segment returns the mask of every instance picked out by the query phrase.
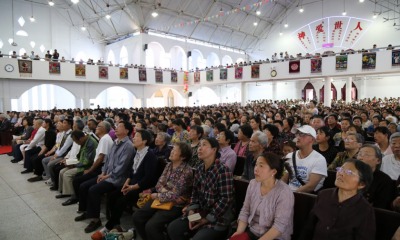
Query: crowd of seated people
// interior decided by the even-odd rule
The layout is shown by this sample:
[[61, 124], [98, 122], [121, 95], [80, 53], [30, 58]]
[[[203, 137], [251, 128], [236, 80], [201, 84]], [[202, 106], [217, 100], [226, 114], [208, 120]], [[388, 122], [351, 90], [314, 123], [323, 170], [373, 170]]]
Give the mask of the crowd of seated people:
[[[55, 198], [65, 198], [63, 206], [79, 203], [79, 214], [74, 221], [89, 220], [84, 232], [93, 233], [92, 239], [101, 239], [115, 229], [122, 232], [120, 219], [126, 209], [134, 209], [133, 222], [129, 223], [143, 239], [164, 239], [166, 233], [172, 239], [240, 239], [244, 234], [251, 239], [289, 239], [293, 231], [293, 192], [317, 194], [317, 200], [302, 234], [302, 239], [324, 239], [330, 231], [342, 239], [375, 239], [374, 208], [381, 208], [391, 211], [400, 211], [400, 195], [397, 189], [400, 176], [400, 129], [398, 123], [400, 112], [399, 98], [379, 99], [374, 98], [355, 101], [347, 104], [341, 101], [333, 101], [332, 106], [327, 107], [315, 101], [293, 100], [274, 101], [270, 100], [249, 101], [244, 107], [237, 103], [197, 107], [111, 109], [107, 108], [18, 112], [0, 113], [1, 127], [14, 128], [16, 136], [13, 141], [13, 163], [20, 162], [23, 166], [22, 174], [34, 174], [27, 181], [34, 182], [46, 181], [52, 191], [59, 191]], [[248, 181], [248, 186], [242, 209], [236, 209], [234, 181]], [[108, 220], [103, 228], [100, 216], [102, 196], [104, 197]], [[238, 222], [236, 230], [229, 229], [236, 215]], [[161, 210], [156, 207], [167, 203], [169, 208]], [[142, 198], [147, 198], [147, 202], [137, 209]], [[335, 209], [342, 205], [346, 208], [340, 213]], [[332, 189], [326, 189], [329, 181], [333, 182]], [[236, 169], [241, 164], [241, 172]]]
[[[385, 48], [377, 48], [375, 43], [371, 49], [366, 49], [356, 50], [350, 49], [344, 50], [343, 48], [340, 52], [336, 53], [333, 51], [326, 51], [322, 53], [316, 53], [314, 54], [306, 53], [304, 57], [302, 53], [297, 53], [294, 57], [293, 55], [289, 55], [287, 51], [283, 52], [280, 52], [280, 54], [274, 53], [271, 57], [271, 59], [267, 58], [264, 60], [247, 61], [239, 62], [224, 65], [206, 66], [203, 70], [197, 67], [189, 70], [190, 72], [207, 70], [216, 69], [249, 66], [256, 64], [271, 63], [287, 61], [306, 59], [316, 58], [340, 55], [345, 55], [358, 53], [375, 52], [382, 50], [392, 50], [396, 48], [390, 44]], [[33, 60], [56, 61], [64, 62], [77, 63], [73, 57], [71, 60], [66, 60], [63, 55], [59, 60], [59, 54], [55, 48], [52, 54], [48, 50], [43, 59], [41, 58], [32, 51], [29, 57], [26, 52], [22, 55], [17, 55], [16, 51], [13, 51], [11, 55], [2, 54], [0, 50], [0, 57], [5, 57], [27, 59]], [[89, 58], [86, 62], [81, 59], [77, 62], [81, 64], [93, 65], [106, 66], [110, 66], [140, 69], [153, 68], [142, 64], [128, 64], [122, 65], [118, 63], [114, 64], [110, 60], [107, 64], [101, 57], [96, 63], [93, 59]], [[153, 69], [155, 70], [174, 71], [183, 71], [183, 69], [166, 68], [162, 69], [161, 67], [154, 66]]]

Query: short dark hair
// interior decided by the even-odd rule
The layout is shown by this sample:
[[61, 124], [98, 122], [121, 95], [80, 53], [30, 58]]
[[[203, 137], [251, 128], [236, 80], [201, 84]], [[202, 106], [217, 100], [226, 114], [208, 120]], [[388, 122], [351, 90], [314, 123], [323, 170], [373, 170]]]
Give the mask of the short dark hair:
[[129, 116], [126, 114], [121, 112], [116, 115], [123, 121], [129, 121]]
[[85, 125], [83, 121], [79, 119], [77, 120], [74, 121], [74, 122], [77, 128], [82, 131], [84, 129]]
[[239, 128], [246, 137], [250, 139], [253, 133], [253, 130], [249, 124], [244, 124], [239, 127]]
[[182, 119], [178, 118], [174, 120], [173, 119], [172, 124], [175, 125], [182, 127], [184, 129], [186, 129], [186, 125]]
[[351, 158], [345, 161], [345, 163], [353, 163], [359, 174], [359, 178], [361, 183], [364, 183], [365, 187], [360, 190], [362, 192], [366, 192], [371, 184], [373, 179], [373, 173], [371, 167], [367, 164], [360, 160], [359, 160]]
[[275, 175], [276, 180], [281, 178], [283, 174], [284, 162], [279, 156], [273, 153], [269, 152], [265, 152], [261, 154], [257, 157], [261, 157], [264, 158], [266, 162], [269, 166], [271, 169], [275, 169], [277, 171]]
[[96, 127], [98, 124], [98, 122], [94, 119], [92, 118], [87, 121], [89, 122], [93, 122], [95, 125]]
[[85, 136], [84, 132], [80, 130], [75, 130], [71, 132], [71, 138], [74, 140], [78, 140]]
[[327, 116], [330, 117], [331, 117], [331, 116], [335, 118], [336, 121], [338, 121], [338, 115], [334, 113], [331, 114]]
[[146, 146], [149, 146], [151, 143], [153, 139], [152, 135], [149, 131], [142, 129], [140, 130], [139, 130], [135, 133], [138, 134], [138, 132], [141, 136], [142, 140], [146, 141]]
[[[22, 123], [25, 119], [27, 122], [28, 126], [33, 126], [33, 119], [30, 117], [25, 117], [22, 119]], [[49, 119], [48, 119], [48, 120], [52, 121]]]
[[220, 132], [226, 129], [226, 126], [223, 124], [219, 122], [215, 124], [214, 127], [215, 128], [217, 128], [219, 132]]
[[231, 145], [234, 141], [234, 135], [230, 130], [226, 129], [225, 129], [222, 131], [220, 132], [224, 132], [226, 140], [229, 140], [229, 142]]
[[204, 131], [203, 127], [196, 125], [190, 127], [191, 130], [194, 130], [198, 133], [196, 134], [200, 134], [199, 140], [200, 139], [204, 136]]
[[388, 136], [388, 140], [390, 137], [391, 133], [387, 127], [381, 126], [376, 127], [374, 130], [374, 134], [375, 132], [379, 132], [381, 133]]
[[188, 162], [192, 157], [192, 150], [189, 144], [188, 144], [184, 142], [178, 142], [173, 145], [178, 146], [181, 152], [181, 157], [183, 157], [183, 162]]
[[279, 131], [278, 127], [272, 124], [266, 124], [263, 129], [263, 130], [267, 130], [272, 134], [275, 139], [279, 136]]
[[273, 122], [274, 124], [277, 123], [282, 127], [283, 127], [283, 121], [281, 120], [274, 120]]
[[216, 158], [219, 158], [220, 157], [219, 148], [220, 150], [219, 145], [219, 144], [217, 140], [214, 138], [206, 137], [208, 138], [205, 138], [201, 141], [206, 141], [210, 143], [211, 147], [212, 148], [216, 148]]
[[[51, 119], [46, 118], [45, 120], [44, 118], [44, 122], [50, 126], [51, 129], [53, 122]], [[32, 121], [32, 119], [30, 118], [28, 118], [27, 117], [28, 125], [30, 126], [33, 126], [31, 125], [29, 125], [29, 122], [28, 119], [30, 119], [31, 123]]]
[[128, 131], [128, 136], [130, 136], [132, 134], [133, 128], [131, 123], [126, 121], [120, 121], [119, 124], [123, 124], [125, 129], [129, 130]]

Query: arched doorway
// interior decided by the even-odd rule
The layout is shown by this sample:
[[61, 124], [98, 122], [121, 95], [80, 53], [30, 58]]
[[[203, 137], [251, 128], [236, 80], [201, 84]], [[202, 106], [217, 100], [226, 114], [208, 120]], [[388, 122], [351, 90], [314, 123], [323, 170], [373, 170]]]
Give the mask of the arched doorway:
[[168, 107], [174, 107], [174, 95], [172, 91], [173, 90], [169, 90], [168, 95]]
[[100, 93], [98, 95], [95, 99], [91, 99], [91, 105], [94, 106], [100, 105], [101, 107], [120, 108], [140, 107], [142, 106], [136, 104], [136, 98], [131, 92], [124, 88], [122, 87], [116, 86], [114, 87], [110, 87], [104, 90]]
[[314, 87], [309, 81], [305, 86], [302, 91], [302, 96], [303, 100], [312, 100], [316, 99], [316, 92]]
[[[331, 84], [332, 100], [337, 100], [337, 92], [336, 88], [333, 84], [332, 82]], [[320, 102], [324, 102], [324, 85], [320, 90]]]
[[[351, 99], [352, 100], [357, 100], [358, 98], [358, 90], [355, 84], [353, 83], [355, 82], [352, 82]], [[341, 90], [342, 96], [342, 100], [346, 101], [346, 85], [345, 83]]]

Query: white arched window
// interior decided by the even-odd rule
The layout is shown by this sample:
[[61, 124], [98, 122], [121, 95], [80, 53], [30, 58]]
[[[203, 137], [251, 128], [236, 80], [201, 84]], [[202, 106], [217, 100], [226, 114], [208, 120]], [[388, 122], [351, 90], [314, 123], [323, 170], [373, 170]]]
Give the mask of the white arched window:
[[229, 65], [231, 65], [233, 62], [232, 58], [230, 56], [226, 55], [222, 58], [222, 65], [225, 66], [228, 64]]
[[107, 63], [113, 62], [111, 63], [115, 64], [115, 56], [113, 51], [111, 49], [108, 54], [107, 61]]
[[121, 49], [120, 53], [120, 57], [119, 64], [123, 66], [127, 64], [128, 64], [128, 52], [125, 46], [124, 45]]
[[19, 51], [19, 55], [21, 56], [25, 54], [23, 53], [26, 53], [26, 50], [23, 48], [22, 47]]

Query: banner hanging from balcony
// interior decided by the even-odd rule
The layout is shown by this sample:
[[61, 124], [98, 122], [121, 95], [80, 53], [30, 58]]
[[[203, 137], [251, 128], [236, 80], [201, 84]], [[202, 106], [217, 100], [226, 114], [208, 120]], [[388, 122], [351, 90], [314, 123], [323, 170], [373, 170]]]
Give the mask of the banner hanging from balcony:
[[223, 68], [221, 68], [220, 71], [220, 80], [227, 80], [227, 69]]
[[347, 70], [348, 56], [346, 55], [342, 55], [340, 56], [336, 56], [336, 70], [340, 71], [341, 70]]
[[108, 67], [103, 66], [99, 66], [99, 70], [98, 68], [99, 74], [99, 79], [108, 79]]
[[200, 83], [200, 73], [201, 72], [198, 71], [194, 72], [194, 83]]
[[156, 83], [162, 83], [163, 81], [163, 71], [161, 70], [155, 70], [155, 79]]
[[400, 66], [400, 50], [392, 50], [392, 66]]
[[121, 68], [119, 69], [120, 75], [120, 79], [128, 79], [128, 68]]
[[147, 80], [146, 69], [144, 68], [139, 68], [139, 72], [138, 70], [139, 76], [139, 82], [146, 82]]
[[213, 70], [210, 70], [206, 71], [206, 80], [209, 81], [213, 81]]
[[375, 69], [376, 63], [376, 53], [363, 53], [362, 56], [362, 69]]
[[318, 51], [324, 48], [328, 49], [333, 47], [347, 49], [351, 49], [362, 37], [372, 24], [374, 22], [366, 19], [343, 16], [333, 16], [331, 17], [326, 17], [312, 22], [298, 29], [291, 34], [292, 37], [299, 46], [307, 53]]
[[310, 64], [311, 62], [311, 73], [321, 73], [322, 71], [322, 59], [320, 58], [316, 59], [311, 59]]
[[185, 95], [188, 91], [189, 79], [189, 72], [185, 71], [184, 74], [183, 79], [184, 87], [183, 91], [184, 89], [184, 93]]
[[251, 78], [259, 78], [260, 65], [252, 65], [251, 68]]
[[235, 79], [242, 79], [243, 71], [243, 67], [235, 67]]
[[173, 83], [177, 83], [177, 78], [178, 80], [177, 73], [176, 71], [175, 71], [171, 71], [171, 82]]
[[61, 71], [60, 66], [60, 62], [49, 62], [49, 73], [52, 74], [60, 74]]
[[76, 77], [80, 77], [82, 78], [86, 77], [86, 65], [82, 64], [75, 64], [75, 75]]
[[28, 60], [18, 60], [19, 72], [21, 77], [32, 77], [32, 61]]
[[300, 61], [298, 60], [296, 61], [290, 61], [289, 64], [289, 73], [299, 73], [300, 71]]

